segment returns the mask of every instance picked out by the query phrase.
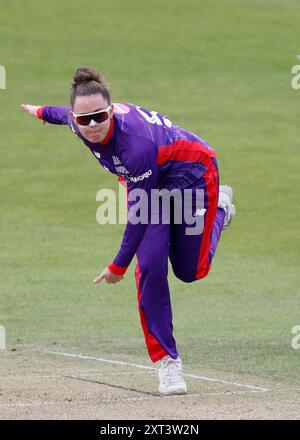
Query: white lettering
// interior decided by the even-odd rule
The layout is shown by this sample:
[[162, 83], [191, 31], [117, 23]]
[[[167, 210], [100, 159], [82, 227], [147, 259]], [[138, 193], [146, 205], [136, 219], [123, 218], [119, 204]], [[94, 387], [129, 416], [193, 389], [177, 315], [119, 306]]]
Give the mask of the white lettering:
[[[163, 188], [164, 189], [151, 189], [151, 224], [159, 224], [162, 220], [162, 224], [170, 224], [171, 218], [171, 210], [173, 214], [173, 218], [174, 224], [182, 224], [182, 193], [179, 189], [175, 189], [171, 191], [167, 189]], [[171, 199], [173, 197], [174, 211], [172, 211], [171, 205]]]
[[186, 224], [190, 225], [195, 224], [195, 227], [186, 228], [185, 231], [186, 235], [198, 235], [202, 234], [204, 226], [204, 214], [206, 210], [204, 208], [204, 189], [196, 189], [196, 206], [195, 217], [192, 213], [193, 199], [193, 193], [191, 189], [184, 189], [184, 217]]
[[[102, 225], [107, 223], [112, 224], [116, 224], [116, 197], [115, 192], [111, 189], [102, 189], [97, 192], [96, 196], [96, 200], [101, 202], [104, 201], [100, 207], [99, 206], [96, 212], [96, 219], [98, 223]], [[107, 200], [105, 201], [105, 197]], [[107, 211], [107, 216], [106, 214]]]
[[294, 65], [292, 69], [291, 73], [295, 75], [292, 79], [291, 84], [292, 88], [295, 90], [296, 90], [300, 89], [300, 65]]
[[5, 351], [6, 347], [6, 331], [4, 326], [0, 325], [0, 349], [4, 349]]
[[[128, 215], [128, 221], [132, 224], [136, 224], [140, 223], [144, 224], [148, 224], [148, 197], [147, 192], [142, 189], [134, 189], [129, 192], [128, 199], [129, 202], [136, 202], [129, 208]], [[136, 203], [137, 197], [139, 199]]]
[[6, 89], [6, 70], [4, 66], [0, 65], [0, 89]]
[[120, 158], [119, 160], [118, 156], [116, 156], [112, 155], [114, 165], [115, 164], [116, 165], [120, 165], [121, 163]]
[[292, 348], [296, 350], [300, 348], [300, 325], [295, 325], [292, 329], [292, 334], [296, 334], [295, 335], [292, 339], [291, 344]]
[[159, 118], [158, 113], [159, 112], [154, 111], [150, 111], [150, 116], [143, 110], [139, 107], [141, 106], [136, 106], [137, 111], [147, 120], [150, 124], [163, 125], [163, 124], [170, 128], [172, 126], [172, 122], [169, 120], [167, 116], [162, 116], [162, 120]]
[[118, 166], [120, 167], [115, 167], [116, 172], [120, 173], [121, 174], [129, 174], [129, 171], [123, 166]]
[[125, 435], [129, 438], [131, 437], [133, 433], [135, 428], [133, 427], [125, 426], [127, 427], [117, 426], [118, 427], [113, 426], [110, 424], [106, 425], [108, 426], [102, 426], [99, 431], [100, 435]]
[[148, 171], [141, 175], [136, 177], [129, 177], [129, 180], [135, 183], [139, 181], [141, 181], [145, 179], [145, 178], [149, 178], [152, 174], [152, 170], [150, 168]]

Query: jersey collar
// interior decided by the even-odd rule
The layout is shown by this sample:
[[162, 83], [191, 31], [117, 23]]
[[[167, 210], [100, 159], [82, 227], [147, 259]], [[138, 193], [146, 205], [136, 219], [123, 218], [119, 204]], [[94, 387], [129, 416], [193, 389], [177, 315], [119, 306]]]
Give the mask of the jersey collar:
[[101, 144], [107, 144], [109, 141], [113, 133], [114, 127], [114, 117], [112, 116], [109, 129], [105, 137], [101, 142]]

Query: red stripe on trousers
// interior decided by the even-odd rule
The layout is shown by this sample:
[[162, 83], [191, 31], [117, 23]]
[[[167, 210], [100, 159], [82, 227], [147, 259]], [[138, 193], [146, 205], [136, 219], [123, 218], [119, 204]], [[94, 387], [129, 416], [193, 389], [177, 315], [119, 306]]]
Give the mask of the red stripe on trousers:
[[141, 273], [139, 265], [137, 264], [135, 272], [137, 288], [138, 292], [138, 306], [142, 328], [144, 333], [145, 340], [148, 352], [152, 362], [156, 362], [160, 360], [168, 354], [153, 335], [149, 332], [147, 324], [145, 315], [140, 305], [141, 294], [140, 287], [140, 279]]
[[204, 229], [202, 233], [202, 236], [198, 261], [197, 268], [196, 279], [204, 278], [209, 272], [211, 266], [208, 262], [208, 258], [210, 250], [211, 244], [211, 235], [217, 211], [218, 203], [218, 175], [216, 170], [212, 161], [210, 161], [211, 163], [207, 172], [203, 176], [206, 182], [207, 207], [205, 221]]
[[206, 180], [207, 208], [205, 222], [198, 259], [196, 279], [202, 278], [206, 276], [211, 266], [208, 262], [208, 258], [211, 244], [211, 234], [217, 210], [218, 198], [218, 175], [212, 160], [210, 159], [213, 157], [217, 157], [216, 153], [200, 142], [194, 142], [180, 139], [169, 145], [159, 147], [157, 159], [157, 164], [161, 165], [170, 160], [183, 161], [200, 162], [204, 164], [208, 170], [202, 177]]

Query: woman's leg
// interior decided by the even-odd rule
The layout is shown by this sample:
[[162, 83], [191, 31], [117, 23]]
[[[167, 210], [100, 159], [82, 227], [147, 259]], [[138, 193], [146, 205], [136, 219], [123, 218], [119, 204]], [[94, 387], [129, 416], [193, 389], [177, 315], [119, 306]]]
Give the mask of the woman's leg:
[[224, 222], [225, 212], [222, 208], [218, 208], [219, 186], [219, 179], [218, 168], [216, 160], [212, 158], [211, 165], [208, 170], [201, 179], [197, 187], [193, 188], [193, 197], [191, 207], [193, 217], [197, 211], [196, 200], [196, 189], [203, 191], [204, 197], [204, 205], [205, 213], [202, 233], [195, 235], [188, 235], [187, 232], [188, 225], [184, 222], [181, 224], [173, 224], [171, 229], [170, 258], [175, 275], [180, 279], [186, 282], [191, 282], [205, 277], [211, 268], [212, 260], [217, 248]]
[[168, 262], [170, 231], [170, 224], [149, 224], [145, 234], [136, 254], [138, 262], [135, 272], [138, 295], [138, 302], [141, 322], [145, 338], [146, 345], [151, 359], [154, 363], [160, 360], [169, 354], [175, 360], [178, 356], [175, 340], [173, 336], [172, 313], [170, 294], [168, 283]]

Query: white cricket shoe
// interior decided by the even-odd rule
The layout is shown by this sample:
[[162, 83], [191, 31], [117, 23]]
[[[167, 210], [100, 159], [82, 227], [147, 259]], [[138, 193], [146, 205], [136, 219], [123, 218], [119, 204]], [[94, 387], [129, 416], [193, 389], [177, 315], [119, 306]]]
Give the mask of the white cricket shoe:
[[165, 395], [176, 394], [187, 394], [187, 387], [185, 382], [182, 376], [182, 362], [180, 358], [174, 359], [167, 355], [161, 360], [158, 375], [160, 380], [159, 391], [160, 393]]
[[222, 230], [223, 230], [227, 229], [234, 218], [236, 214], [236, 210], [234, 205], [232, 204], [233, 192], [232, 188], [230, 186], [226, 185], [220, 185], [219, 188], [219, 194], [218, 207], [223, 208], [225, 211], [225, 215], [224, 224]]

